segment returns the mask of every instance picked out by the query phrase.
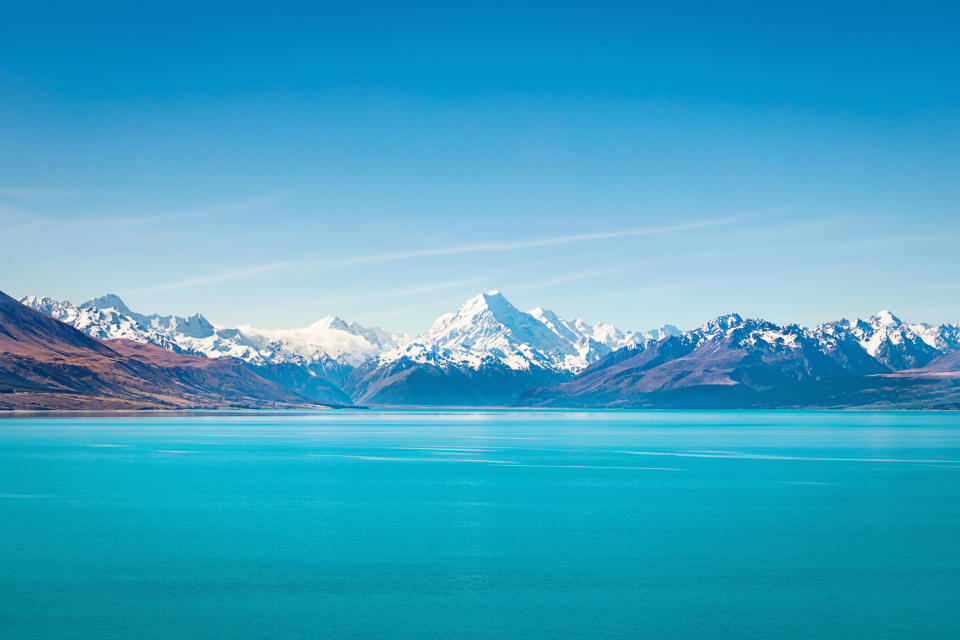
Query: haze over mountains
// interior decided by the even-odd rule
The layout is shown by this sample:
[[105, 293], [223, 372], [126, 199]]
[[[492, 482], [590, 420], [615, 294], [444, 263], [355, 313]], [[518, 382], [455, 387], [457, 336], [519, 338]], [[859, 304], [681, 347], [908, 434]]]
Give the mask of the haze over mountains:
[[329, 315], [306, 328], [281, 330], [217, 326], [199, 314], [185, 317], [132, 312], [116, 295], [106, 295], [77, 305], [48, 298], [24, 297], [20, 302], [100, 340], [123, 339], [156, 345], [175, 353], [241, 360], [251, 372], [311, 401], [332, 404], [400, 405], [507, 405], [607, 407], [958, 407], [956, 353], [960, 351], [960, 325], [905, 324], [888, 311], [857, 321], [840, 320], [811, 328], [724, 315], [686, 332], [668, 325], [652, 331], [625, 331], [607, 324], [570, 321], [539, 307], [529, 312], [519, 311], [498, 290], [478, 295], [437, 319], [424, 335], [414, 336], [365, 327]]

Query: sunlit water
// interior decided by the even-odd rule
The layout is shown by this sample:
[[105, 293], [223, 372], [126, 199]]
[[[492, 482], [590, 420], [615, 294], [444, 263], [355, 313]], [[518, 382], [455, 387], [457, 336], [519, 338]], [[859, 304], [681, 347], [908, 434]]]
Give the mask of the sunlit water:
[[0, 420], [0, 635], [7, 638], [960, 638], [960, 413], [798, 413], [361, 411], [356, 412], [116, 417], [38, 417]]

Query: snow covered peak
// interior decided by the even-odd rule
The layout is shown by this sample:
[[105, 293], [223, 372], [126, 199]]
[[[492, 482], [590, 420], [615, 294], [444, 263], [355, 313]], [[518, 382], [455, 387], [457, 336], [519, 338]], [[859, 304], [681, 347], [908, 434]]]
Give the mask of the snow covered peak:
[[576, 342], [587, 338], [587, 331], [592, 332], [593, 328], [588, 326], [578, 319], [571, 323], [561, 318], [554, 312], [538, 306], [528, 313], [561, 338], [571, 342]]
[[624, 331], [610, 324], [603, 322], [591, 324], [579, 318], [572, 321], [567, 321], [555, 313], [538, 306], [528, 313], [538, 320], [562, 338], [575, 343], [580, 342], [588, 342], [603, 346], [610, 350], [614, 350], [649, 341], [657, 341], [672, 335], [679, 335], [683, 332], [673, 325], [663, 325], [659, 328], [651, 331], [638, 332], [632, 331]]
[[427, 342], [446, 348], [480, 346], [484, 349], [502, 341], [501, 348], [509, 344], [522, 343], [548, 349], [562, 349], [562, 340], [534, 317], [517, 309], [498, 291], [478, 295], [462, 304], [455, 313], [442, 316], [435, 322], [425, 337]]
[[710, 334], [723, 333], [730, 329], [744, 325], [744, 319], [737, 313], [730, 313], [718, 316], [714, 319], [709, 321], [698, 329], [705, 334]]
[[743, 324], [743, 317], [736, 313], [731, 313], [729, 314], [721, 315], [716, 318], [717, 323], [728, 328], [742, 324]]
[[[803, 328], [795, 324], [781, 326], [765, 320], [756, 318], [744, 318], [738, 313], [728, 313], [720, 316], [691, 331], [678, 334], [699, 346], [709, 343], [718, 343], [725, 344], [734, 348], [765, 353], [790, 351], [798, 349], [811, 339]], [[675, 328], [665, 328], [665, 332]]]
[[454, 315], [464, 318], [471, 317], [476, 317], [488, 311], [498, 315], [511, 316], [520, 312], [497, 290], [492, 290], [469, 299], [462, 304]]
[[567, 366], [567, 359], [579, 359], [579, 353], [571, 342], [562, 338], [532, 315], [521, 311], [514, 306], [498, 291], [490, 291], [471, 298], [459, 306], [457, 311], [440, 316], [422, 338], [380, 355], [380, 360], [388, 362], [402, 358], [407, 358], [415, 361], [469, 366], [476, 369], [493, 358], [516, 370], [525, 370], [533, 366], [549, 369], [566, 370], [577, 365]]
[[50, 297], [44, 296], [41, 297], [28, 295], [19, 299], [19, 303], [52, 316], [56, 318], [55, 309], [69, 307], [73, 308], [73, 306], [68, 300], [60, 301]]
[[268, 363], [289, 363], [308, 365], [329, 361], [357, 365], [408, 339], [407, 335], [390, 334], [377, 328], [368, 328], [345, 322], [335, 316], [328, 316], [306, 328], [278, 330], [259, 329], [248, 326], [225, 328], [215, 326], [200, 314], [183, 317], [178, 316], [144, 315], [131, 311], [115, 293], [89, 300], [79, 307], [49, 298], [24, 297], [21, 302], [71, 325], [92, 336], [103, 339], [124, 338], [140, 342], [148, 342], [176, 351], [214, 357], [233, 356], [256, 365]]
[[[141, 323], [140, 317], [130, 312], [118, 297], [114, 296], [109, 301], [110, 306], [102, 308], [92, 305], [92, 300], [78, 307], [67, 301], [60, 301], [47, 297], [26, 296], [19, 301], [25, 305], [50, 316], [96, 338], [103, 339], [113, 339], [122, 338], [143, 343], [152, 343], [175, 351], [179, 350], [169, 336], [148, 323]], [[126, 313], [122, 311], [118, 307], [126, 309]]]
[[216, 327], [200, 314], [196, 313], [188, 317], [170, 316], [165, 317], [157, 315], [146, 316], [132, 315], [143, 323], [144, 322], [162, 331], [175, 335], [182, 335], [195, 338], [203, 338], [211, 336], [215, 333]]
[[577, 372], [616, 349], [651, 339], [652, 334], [625, 332], [603, 322], [591, 325], [580, 320], [568, 321], [552, 311], [539, 307], [525, 313], [512, 304], [496, 289], [478, 295], [461, 304], [456, 311], [440, 316], [425, 335], [413, 342], [380, 355], [380, 362], [389, 362], [402, 358], [424, 363], [465, 365], [476, 368], [493, 359], [519, 371], [536, 367], [562, 372]]
[[131, 315], [131, 311], [118, 295], [109, 292], [108, 294], [91, 299], [81, 304], [79, 308], [86, 309], [92, 308], [105, 309], [114, 309], [124, 314]]
[[346, 328], [322, 326], [316, 323], [305, 328], [283, 329], [261, 329], [241, 324], [227, 342], [220, 342], [221, 346], [233, 345], [229, 349], [249, 347], [261, 358], [267, 361], [279, 363], [284, 362], [313, 363], [331, 359], [337, 362], [357, 365], [374, 356], [383, 350], [384, 346], [376, 339], [371, 339], [359, 332], [354, 332]]
[[952, 340], [950, 331], [946, 329], [925, 328], [921, 325], [908, 326], [888, 310], [883, 310], [867, 319], [854, 322], [843, 320], [822, 325], [813, 330], [820, 336], [850, 336], [873, 358], [893, 369], [898, 370], [923, 366], [940, 353], [948, 349]]
[[328, 315], [309, 325], [309, 329], [331, 329], [348, 330], [350, 325], [337, 316], [332, 315]]
[[870, 319], [869, 319], [874, 326], [891, 327], [898, 327], [903, 324], [900, 319], [893, 314], [888, 310], [883, 310], [873, 315]]
[[656, 340], [661, 340], [667, 337], [675, 336], [679, 336], [683, 333], [677, 326], [670, 324], [663, 324], [651, 333]]
[[909, 325], [909, 329], [918, 336], [928, 345], [943, 353], [951, 352], [960, 350], [960, 323], [956, 324], [943, 324], [935, 326], [924, 323]]

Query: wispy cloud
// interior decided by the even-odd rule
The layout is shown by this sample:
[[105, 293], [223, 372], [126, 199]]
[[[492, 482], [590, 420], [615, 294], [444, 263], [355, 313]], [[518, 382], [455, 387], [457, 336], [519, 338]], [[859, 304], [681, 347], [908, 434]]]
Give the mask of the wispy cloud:
[[393, 252], [346, 258], [339, 263], [344, 266], [367, 263], [389, 262], [424, 257], [475, 253], [482, 252], [497, 252], [548, 247], [590, 241], [674, 233], [733, 223], [745, 219], [741, 216], [708, 220], [667, 226], [627, 229], [612, 231], [560, 236], [544, 237], [517, 241], [477, 243], [405, 252]]
[[389, 252], [332, 259], [307, 258], [299, 260], [270, 263], [247, 269], [239, 269], [196, 278], [191, 278], [138, 290], [138, 292], [149, 292], [184, 288], [204, 284], [218, 283], [250, 275], [295, 268], [343, 268], [357, 265], [387, 263], [422, 258], [490, 252], [506, 252], [549, 247], [584, 242], [685, 232], [743, 221], [745, 216], [738, 216], [699, 221], [675, 225], [627, 229], [571, 235], [542, 237], [515, 241], [476, 243], [401, 252]]
[[4, 236], [20, 235], [28, 233], [60, 233], [77, 229], [107, 226], [127, 226], [156, 224], [181, 220], [194, 220], [207, 217], [231, 214], [253, 209], [276, 201], [283, 196], [269, 196], [194, 209], [158, 214], [114, 216], [57, 218], [41, 216], [5, 207], [1, 209], [11, 218], [1, 231]]
[[923, 244], [946, 244], [953, 245], [954, 239], [948, 234], [925, 234], [907, 235], [901, 234], [893, 236], [870, 237], [849, 241], [827, 242], [811, 244], [808, 248], [839, 252], [869, 250], [886, 247], [892, 247], [898, 249], [908, 245]]
[[69, 189], [45, 187], [9, 187], [5, 188], [0, 188], [0, 196], [12, 197], [22, 199], [45, 198], [67, 198], [82, 195], [89, 191], [82, 189]]
[[397, 317], [410, 314], [416, 312], [426, 310], [435, 309], [448, 306], [445, 302], [435, 302], [433, 303], [416, 305], [393, 310], [378, 312], [374, 317], [371, 313], [371, 317], [381, 318], [392, 317]]
[[294, 267], [298, 263], [290, 261], [280, 261], [282, 262], [269, 263], [250, 267], [224, 271], [219, 273], [185, 279], [165, 284], [132, 290], [127, 293], [133, 294], [148, 293], [179, 289], [202, 285], [215, 284], [227, 281]]
[[344, 296], [333, 296], [320, 298], [314, 301], [313, 307], [317, 304], [343, 303], [360, 302], [368, 300], [377, 300], [389, 297], [415, 296], [429, 293], [479, 284], [484, 278], [475, 277], [466, 279], [425, 284], [408, 288], [376, 291]]
[[92, 221], [93, 224], [124, 224], [128, 225], [139, 224], [148, 224], [222, 215], [244, 211], [274, 202], [281, 196], [269, 196], [191, 210], [153, 215], [103, 218]]
[[557, 286], [588, 280], [599, 278], [606, 276], [625, 272], [628, 269], [620, 268], [599, 270], [573, 273], [532, 282], [523, 283], [506, 287], [504, 289], [511, 292], [542, 289]]
[[681, 283], [666, 285], [654, 286], [641, 288], [623, 292], [624, 294], [634, 296], [655, 295], [667, 293], [674, 293], [683, 290], [693, 288], [699, 284], [698, 282], [689, 282], [687, 283]]

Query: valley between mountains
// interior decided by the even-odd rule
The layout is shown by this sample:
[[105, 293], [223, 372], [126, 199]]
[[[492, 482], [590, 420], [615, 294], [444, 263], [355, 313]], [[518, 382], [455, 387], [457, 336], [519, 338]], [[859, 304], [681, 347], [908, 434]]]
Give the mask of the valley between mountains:
[[199, 314], [187, 317], [137, 313], [112, 294], [79, 304], [31, 295], [16, 301], [4, 295], [0, 313], [0, 408], [103, 408], [274, 407], [348, 405], [509, 406], [616, 408], [881, 408], [960, 409], [960, 324], [906, 324], [886, 310], [866, 319], [834, 321], [814, 327], [783, 325], [728, 313], [687, 331], [670, 325], [647, 331], [625, 331], [608, 324], [568, 320], [542, 308], [522, 312], [496, 290], [475, 296], [441, 317], [423, 335], [398, 334], [328, 316], [305, 328], [280, 330], [218, 326]]

